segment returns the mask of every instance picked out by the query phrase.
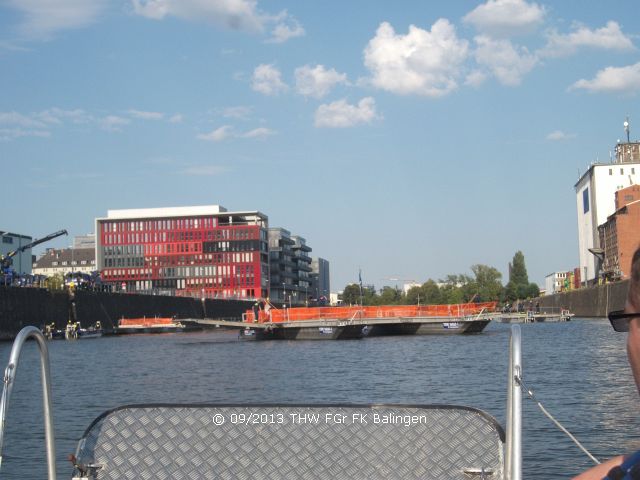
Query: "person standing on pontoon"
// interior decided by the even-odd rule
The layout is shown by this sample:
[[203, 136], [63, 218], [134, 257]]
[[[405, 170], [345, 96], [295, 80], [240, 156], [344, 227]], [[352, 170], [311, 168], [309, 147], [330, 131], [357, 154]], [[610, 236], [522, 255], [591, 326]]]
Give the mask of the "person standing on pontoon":
[[[609, 319], [615, 331], [622, 332], [628, 332], [627, 345], [627, 354], [637, 388], [640, 393], [640, 247], [634, 254], [632, 260], [629, 288], [624, 310], [609, 313]], [[628, 455], [615, 457], [592, 468], [577, 476], [572, 480], [625, 480], [640, 479], [640, 451]]]

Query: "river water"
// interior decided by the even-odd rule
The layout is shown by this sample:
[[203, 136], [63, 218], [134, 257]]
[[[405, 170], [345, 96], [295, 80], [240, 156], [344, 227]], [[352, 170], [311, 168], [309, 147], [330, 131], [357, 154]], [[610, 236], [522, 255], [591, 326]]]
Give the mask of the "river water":
[[[215, 331], [181, 334], [124, 336], [66, 342], [49, 342], [52, 369], [54, 409], [59, 478], [70, 478], [71, 468], [66, 455], [75, 452], [76, 442], [93, 419], [106, 410], [122, 404], [167, 402], [172, 403], [216, 402], [231, 403], [448, 403], [473, 406], [491, 413], [504, 427], [506, 395], [509, 325], [491, 323], [481, 335], [383, 337], [348, 341], [284, 341], [262, 342], [239, 341], [235, 332]], [[606, 320], [576, 319], [567, 323], [522, 325], [524, 378], [543, 405], [575, 435], [599, 459], [640, 448], [640, 403], [626, 359], [626, 334], [614, 333]], [[46, 473], [39, 366], [36, 346], [32, 341], [24, 349], [8, 415], [1, 479], [45, 479]], [[591, 465], [590, 460], [544, 416], [533, 402], [523, 398], [523, 449], [524, 479], [566, 479]], [[4, 368], [8, 360], [11, 343], [0, 343], [0, 365]]]

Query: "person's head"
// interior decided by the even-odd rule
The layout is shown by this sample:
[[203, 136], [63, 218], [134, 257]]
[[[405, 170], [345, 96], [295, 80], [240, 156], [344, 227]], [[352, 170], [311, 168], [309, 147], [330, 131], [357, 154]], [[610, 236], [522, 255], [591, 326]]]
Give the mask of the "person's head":
[[640, 392], [640, 248], [638, 248], [634, 254], [632, 260], [629, 284], [629, 289], [625, 305], [625, 313], [639, 313], [638, 317], [632, 318], [629, 323], [629, 332], [627, 340], [627, 352], [629, 361], [637, 387]]

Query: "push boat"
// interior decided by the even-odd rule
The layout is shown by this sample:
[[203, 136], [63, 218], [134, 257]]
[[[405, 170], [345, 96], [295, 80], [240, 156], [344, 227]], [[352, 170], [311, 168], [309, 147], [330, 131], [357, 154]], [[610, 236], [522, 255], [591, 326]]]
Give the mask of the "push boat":
[[[369, 336], [453, 334], [481, 333], [496, 314], [496, 302], [438, 305], [318, 307], [301, 307], [264, 310], [248, 310], [243, 314], [242, 321], [238, 326], [246, 330], [255, 330], [255, 335], [244, 335], [257, 339], [302, 339], [306, 340], [335, 339], [351, 339]], [[202, 323], [232, 326], [229, 322], [204, 320], [197, 323]]]
[[[204, 479], [268, 479], [300, 478], [311, 479], [342, 478], [465, 479], [522, 480], [521, 408], [522, 388], [521, 334], [519, 325], [512, 325], [509, 354], [506, 430], [489, 414], [473, 407], [452, 405], [254, 404], [150, 404], [121, 406], [103, 413], [93, 421], [79, 441], [75, 454], [70, 457], [73, 463], [72, 480], [113, 480], [127, 478]], [[34, 327], [26, 327], [16, 336], [5, 372], [3, 393], [0, 402], [0, 466], [7, 411], [22, 349], [27, 339], [33, 338], [39, 347], [43, 395], [48, 480], [56, 480], [56, 452], [51, 400], [51, 381], [47, 342], [41, 331]]]

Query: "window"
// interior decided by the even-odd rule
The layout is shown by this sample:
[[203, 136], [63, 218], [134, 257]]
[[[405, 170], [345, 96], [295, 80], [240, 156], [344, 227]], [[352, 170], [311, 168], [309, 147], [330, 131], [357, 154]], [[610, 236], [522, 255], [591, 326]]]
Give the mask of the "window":
[[613, 170], [611, 167], [609, 170], [609, 175], [612, 176], [613, 174]]
[[624, 175], [624, 169], [622, 168], [620, 168], [620, 174], [623, 175]]
[[2, 243], [8, 244], [12, 244], [13, 242], [13, 237], [5, 236], [3, 236], [2, 239]]
[[585, 214], [589, 212], [589, 191], [587, 187], [584, 191], [583, 189], [583, 213], [585, 213]]

